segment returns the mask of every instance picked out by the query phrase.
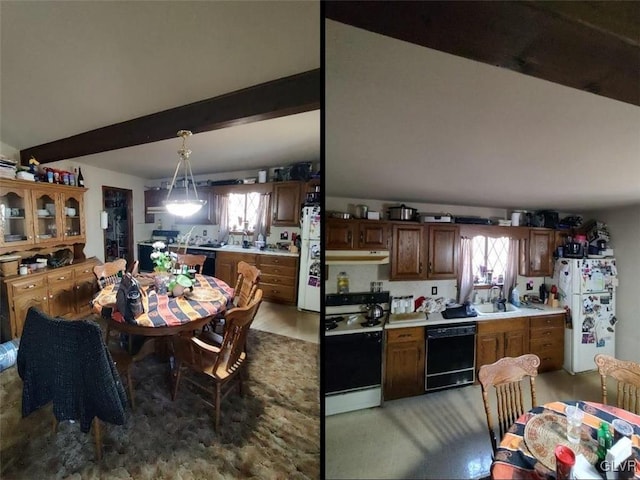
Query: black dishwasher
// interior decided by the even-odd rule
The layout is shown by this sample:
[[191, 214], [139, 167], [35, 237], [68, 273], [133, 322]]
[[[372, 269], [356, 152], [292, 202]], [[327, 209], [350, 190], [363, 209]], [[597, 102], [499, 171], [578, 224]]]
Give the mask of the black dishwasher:
[[475, 379], [475, 360], [476, 322], [448, 325], [428, 326], [426, 330], [427, 339], [426, 344], [426, 375], [425, 390], [429, 391], [465, 385], [473, 383]]

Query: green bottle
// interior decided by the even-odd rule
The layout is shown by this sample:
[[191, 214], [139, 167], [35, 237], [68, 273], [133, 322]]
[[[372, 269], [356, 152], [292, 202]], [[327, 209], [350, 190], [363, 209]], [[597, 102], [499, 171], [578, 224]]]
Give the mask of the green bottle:
[[608, 423], [604, 422], [601, 422], [597, 435], [598, 443], [597, 455], [599, 461], [605, 460], [607, 452], [612, 446], [612, 437], [610, 432]]

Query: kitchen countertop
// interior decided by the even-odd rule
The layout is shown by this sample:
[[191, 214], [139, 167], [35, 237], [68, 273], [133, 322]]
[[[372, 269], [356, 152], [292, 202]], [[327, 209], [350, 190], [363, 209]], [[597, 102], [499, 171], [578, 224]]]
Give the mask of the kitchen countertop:
[[449, 325], [458, 323], [477, 322], [483, 322], [502, 319], [516, 318], [526, 316], [541, 316], [562, 313], [564, 313], [564, 308], [560, 307], [552, 307], [540, 304], [533, 308], [521, 307], [516, 311], [504, 313], [486, 314], [480, 315], [473, 317], [450, 319], [443, 318], [441, 313], [432, 313], [426, 318], [403, 320], [394, 320], [392, 315], [383, 327], [387, 329], [414, 327], [436, 325]]
[[[187, 248], [196, 248], [201, 250], [221, 252], [246, 253], [247, 254], [273, 255], [284, 256], [298, 257], [300, 253], [292, 253], [286, 250], [270, 249], [261, 250], [255, 247], [244, 248], [239, 245], [226, 245], [222, 247], [204, 247], [196, 245], [188, 245]], [[154, 242], [145, 241], [137, 243], [140, 245], [146, 245], [151, 246]], [[168, 244], [169, 248], [173, 247], [177, 248], [178, 244]], [[183, 248], [182, 244], [179, 248]]]

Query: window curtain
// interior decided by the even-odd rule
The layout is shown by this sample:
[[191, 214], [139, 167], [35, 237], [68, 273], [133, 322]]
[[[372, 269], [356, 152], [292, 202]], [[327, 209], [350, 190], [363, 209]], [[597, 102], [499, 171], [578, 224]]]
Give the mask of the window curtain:
[[219, 225], [219, 229], [218, 240], [222, 242], [228, 242], [229, 234], [228, 211], [228, 204], [229, 202], [228, 195], [216, 195], [216, 217]]
[[519, 245], [519, 240], [512, 238], [509, 241], [508, 254], [503, 289], [503, 294], [510, 302], [511, 298], [511, 291], [515, 286], [517, 281], [518, 269]]
[[465, 237], [461, 238], [460, 253], [460, 282], [458, 290], [458, 302], [463, 303], [466, 301], [471, 301], [474, 286], [473, 279], [472, 245], [472, 239]]
[[267, 235], [268, 236], [270, 228], [270, 217], [269, 213], [270, 199], [270, 193], [262, 194], [261, 193], [258, 205], [258, 211], [256, 223], [254, 230], [253, 237], [254, 242], [258, 240], [258, 237], [261, 233], [266, 240]]

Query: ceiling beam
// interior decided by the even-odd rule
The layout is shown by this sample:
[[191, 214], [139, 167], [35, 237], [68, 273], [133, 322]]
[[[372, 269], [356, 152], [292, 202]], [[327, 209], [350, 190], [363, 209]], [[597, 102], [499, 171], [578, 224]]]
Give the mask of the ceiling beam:
[[376, 33], [514, 71], [635, 105], [640, 104], [640, 2], [475, 1], [433, 1], [423, 2], [409, 1], [379, 2], [346, 0], [324, 2], [324, 13], [327, 18]]
[[32, 156], [42, 163], [46, 163], [175, 138], [177, 131], [183, 129], [190, 130], [195, 134], [247, 123], [276, 118], [319, 109], [321, 92], [321, 69], [316, 69], [250, 87], [216, 97], [122, 122], [37, 146], [31, 147], [20, 151], [21, 164], [26, 165]]

